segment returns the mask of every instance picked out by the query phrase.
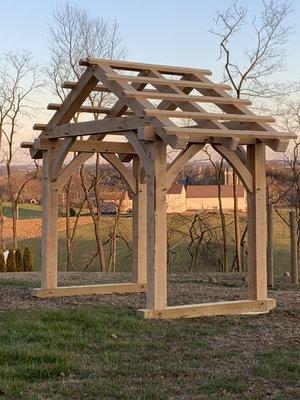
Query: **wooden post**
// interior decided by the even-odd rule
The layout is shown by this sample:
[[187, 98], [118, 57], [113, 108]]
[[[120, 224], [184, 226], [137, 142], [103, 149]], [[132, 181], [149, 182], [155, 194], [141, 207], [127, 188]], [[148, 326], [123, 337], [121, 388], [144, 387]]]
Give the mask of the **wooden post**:
[[58, 191], [56, 187], [56, 183], [51, 181], [51, 166], [55, 157], [55, 150], [49, 150], [47, 151], [43, 151], [43, 185], [42, 208], [42, 246], [41, 269], [41, 285], [42, 289], [53, 289], [57, 287], [57, 270], [58, 248]]
[[133, 277], [133, 282], [140, 283], [147, 283], [147, 185], [145, 181], [145, 175], [144, 170], [138, 157], [134, 155], [133, 160], [133, 173], [136, 179], [136, 194], [133, 194], [132, 226], [133, 248], [133, 269], [132, 273]]
[[297, 284], [298, 284], [298, 261], [297, 240], [297, 223], [295, 210], [291, 210], [289, 213], [290, 221], [290, 226], [291, 248], [291, 279], [292, 283]]
[[253, 176], [254, 184], [254, 193], [248, 193], [248, 272], [249, 298], [256, 300], [263, 300], [267, 299], [267, 263], [266, 254], [267, 232], [266, 203], [266, 179], [265, 156], [265, 146], [262, 142], [254, 145], [247, 145], [247, 151], [248, 167]]
[[147, 153], [151, 167], [147, 182], [147, 228], [148, 234], [147, 257], [147, 278], [148, 282], [147, 297], [147, 309], [152, 310], [163, 310], [167, 305], [167, 236], [166, 197], [167, 188], [166, 185], [166, 143], [156, 136], [154, 142], [146, 142], [147, 149]]
[[269, 203], [268, 202], [267, 211], [267, 283], [268, 287], [273, 287], [274, 285], [274, 253], [273, 232], [273, 205]]

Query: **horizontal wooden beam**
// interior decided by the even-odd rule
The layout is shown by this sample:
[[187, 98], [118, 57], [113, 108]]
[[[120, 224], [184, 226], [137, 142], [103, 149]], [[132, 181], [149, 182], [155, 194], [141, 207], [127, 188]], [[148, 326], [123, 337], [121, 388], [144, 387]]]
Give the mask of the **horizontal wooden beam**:
[[247, 300], [229, 301], [210, 303], [197, 304], [166, 307], [164, 310], [155, 310], [141, 309], [137, 311], [139, 316], [148, 319], [168, 319], [191, 318], [224, 315], [238, 315], [249, 314], [251, 315], [256, 314], [267, 313], [277, 305], [275, 299], [267, 299], [262, 301], [252, 300]]
[[45, 289], [35, 288], [31, 290], [31, 294], [36, 297], [43, 298], [51, 297], [80, 296], [86, 295], [109, 294], [139, 293], [146, 292], [146, 284], [132, 283], [120, 283], [116, 284], [103, 284], [97, 285], [75, 286], [59, 287], [51, 289]]
[[20, 144], [20, 148], [28, 149], [32, 148], [33, 144], [33, 142], [23, 142]]
[[242, 141], [246, 141], [248, 140], [252, 141], [256, 139], [287, 139], [293, 137], [288, 132], [268, 131], [242, 130], [229, 130], [198, 128], [171, 127], [170, 127], [165, 128], [165, 133], [168, 135], [175, 135], [183, 139], [190, 141], [198, 140], [199, 141], [209, 141], [213, 137], [229, 137], [238, 138]]
[[171, 118], [181, 118], [179, 119], [187, 118], [191, 118], [197, 120], [227, 120], [245, 122], [266, 122], [273, 123], [276, 121], [273, 117], [258, 115], [237, 114], [215, 113], [202, 112], [184, 111], [163, 110], [159, 109], [146, 109], [145, 111], [147, 116], [163, 116]]
[[160, 93], [162, 92], [148, 90], [148, 91], [142, 90], [144, 91], [125, 91], [125, 96], [132, 98], [140, 98], [153, 99], [174, 101], [181, 102], [190, 102], [190, 101], [194, 102], [207, 103], [222, 104], [237, 105], [235, 104], [244, 105], [250, 105], [253, 103], [246, 99], [238, 99], [230, 97], [228, 98], [212, 96], [204, 96], [190, 95], [171, 93]]
[[[65, 81], [62, 86], [62, 88], [67, 89], [74, 89], [77, 83], [78, 82], [69, 81]], [[104, 92], [111, 93], [111, 91], [103, 85], [101, 84], [99, 84], [95, 86], [93, 90], [94, 91]]]
[[193, 88], [210, 89], [214, 89], [231, 90], [230, 86], [226, 84], [218, 84], [210, 82], [202, 82], [189, 80], [165, 79], [158, 78], [145, 76], [119, 75], [115, 74], [107, 74], [107, 79], [114, 81], [121, 81], [143, 83], [159, 85], [167, 86], [174, 85], [178, 87]]
[[176, 75], [190, 74], [197, 73], [205, 75], [212, 75], [211, 71], [207, 69], [201, 69], [195, 68], [163, 65], [142, 63], [136, 62], [121, 61], [117, 60], [98, 59], [92, 58], [88, 58], [86, 59], [80, 60], [79, 64], [83, 66], [107, 65], [114, 69], [136, 71], [145, 71], [156, 70], [162, 73]]
[[135, 150], [131, 144], [129, 143], [116, 142], [94, 141], [80, 140], [75, 142], [75, 144], [71, 147], [71, 151], [76, 152], [85, 152], [115, 154], [115, 153], [122, 154], [136, 154]]
[[[51, 130], [43, 132], [44, 136], [48, 138], [59, 138], [77, 136], [85, 136], [95, 134], [107, 134], [131, 130], [136, 130], [140, 127], [145, 125], [145, 121], [143, 117], [131, 116], [126, 117], [110, 117], [97, 120], [80, 122], [60, 125], [57, 126]], [[36, 124], [32, 129], [39, 130], [44, 130], [46, 125], [42, 124]]]
[[[81, 106], [78, 110], [77, 112], [85, 113], [102, 114], [107, 114], [112, 111], [110, 107], [99, 107], [85, 106]], [[60, 110], [62, 104], [56, 103], [50, 103], [47, 107], [47, 109], [52, 110]], [[129, 110], [130, 111], [126, 111], [122, 114], [127, 115], [133, 115], [133, 112]]]
[[33, 130], [44, 130], [46, 128], [47, 124], [41, 123], [37, 123], [33, 125]]
[[[131, 144], [126, 142], [119, 142], [88, 140], [78, 140], [70, 147], [69, 151], [71, 152], [104, 153], [113, 154], [117, 153], [122, 154], [136, 154], [135, 150]], [[52, 139], [39, 138], [32, 142], [24, 142], [21, 144], [21, 148], [33, 148], [37, 150], [47, 150], [55, 148], [58, 149], [61, 147], [65, 140], [54, 140], [54, 144]]]

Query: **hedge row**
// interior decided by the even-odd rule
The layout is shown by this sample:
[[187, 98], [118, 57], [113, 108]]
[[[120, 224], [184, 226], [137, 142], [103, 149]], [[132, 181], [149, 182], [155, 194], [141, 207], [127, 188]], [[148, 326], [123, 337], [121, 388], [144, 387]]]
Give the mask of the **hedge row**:
[[26, 246], [24, 250], [23, 257], [20, 248], [15, 251], [11, 249], [8, 254], [6, 261], [4, 255], [3, 250], [0, 250], [0, 272], [12, 272], [29, 271], [33, 271], [33, 260], [32, 253], [30, 247]]

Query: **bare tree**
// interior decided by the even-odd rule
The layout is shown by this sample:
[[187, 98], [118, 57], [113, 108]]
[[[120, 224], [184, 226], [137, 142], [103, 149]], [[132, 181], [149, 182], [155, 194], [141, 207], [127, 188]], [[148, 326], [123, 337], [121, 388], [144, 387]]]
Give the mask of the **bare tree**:
[[34, 172], [26, 176], [24, 181], [18, 186], [15, 185], [12, 174], [12, 168], [13, 158], [18, 151], [18, 142], [23, 121], [30, 116], [38, 108], [34, 102], [34, 95], [39, 92], [43, 85], [41, 78], [41, 68], [34, 62], [31, 54], [27, 52], [22, 53], [9, 53], [5, 55], [4, 63], [0, 70], [0, 123], [2, 150], [6, 166], [7, 178], [7, 183], [12, 210], [13, 232], [13, 246], [16, 251], [18, 246], [17, 235], [17, 209], [21, 194], [28, 182], [36, 177], [37, 171], [37, 164]]
[[[291, 143], [287, 152], [284, 156], [284, 162], [287, 173], [284, 180], [284, 185], [280, 185], [280, 190], [277, 190], [277, 197], [272, 201], [276, 204], [284, 197], [286, 203], [289, 208], [295, 211], [297, 230], [297, 243], [298, 263], [300, 266], [300, 139], [299, 136]], [[293, 134], [300, 134], [300, 102], [299, 97], [297, 97], [279, 105], [278, 108], [278, 114], [282, 128]], [[284, 215], [277, 210], [278, 214], [284, 219]], [[285, 222], [289, 225], [289, 221], [285, 218]]]
[[[66, 91], [62, 87], [64, 81], [77, 80], [85, 69], [79, 65], [80, 59], [87, 57], [121, 59], [126, 56], [127, 50], [120, 35], [118, 25], [115, 21], [111, 23], [106, 19], [95, 17], [91, 17], [87, 11], [77, 6], [67, 2], [62, 4], [58, 4], [52, 11], [52, 21], [49, 38], [50, 44], [50, 64], [47, 70], [48, 75], [53, 92], [62, 102], [66, 96]], [[111, 95], [101, 92], [92, 92], [89, 97], [89, 104], [96, 107], [100, 107], [110, 104], [112, 100]], [[67, 253], [72, 252], [71, 239], [76, 234], [71, 231], [77, 228], [77, 223], [70, 230], [69, 214], [67, 211], [66, 216], [68, 229], [66, 231]], [[99, 221], [95, 218], [93, 218], [94, 227], [97, 240], [102, 240]], [[95, 173], [99, 173], [100, 158], [98, 154], [94, 159], [95, 161]], [[70, 185], [72, 181], [72, 176], [66, 186], [66, 202], [70, 203], [68, 198]], [[105, 259], [99, 252], [99, 261], [104, 263]], [[79, 115], [78, 112], [74, 117], [74, 122], [78, 121]], [[99, 189], [95, 186], [93, 192], [97, 195]], [[99, 114], [95, 113], [93, 119], [99, 119]], [[68, 257], [69, 263], [73, 259], [70, 253]], [[93, 183], [96, 185], [98, 180], [96, 175]], [[82, 190], [92, 190], [86, 186]], [[105, 264], [100, 268], [105, 271]], [[98, 248], [100, 252], [101, 247], [98, 242]], [[68, 269], [71, 269], [71, 265], [68, 265]], [[84, 170], [80, 175], [83, 176]]]
[[[219, 58], [224, 63], [224, 80], [231, 83], [236, 98], [249, 97], [257, 100], [285, 94], [288, 89], [286, 85], [275, 83], [270, 78], [275, 74], [285, 69], [286, 45], [293, 28], [288, 24], [287, 19], [291, 11], [291, 6], [288, 1], [262, 0], [262, 10], [258, 15], [249, 16], [248, 9], [238, 1], [234, 1], [230, 7], [221, 11], [217, 11], [213, 26], [209, 31], [218, 36], [220, 49]], [[237, 177], [234, 170], [234, 210], [235, 228], [236, 260], [238, 270], [242, 270], [241, 241], [236, 183]], [[248, 36], [252, 38], [241, 57], [240, 49], [234, 50], [235, 40], [242, 30], [248, 28]]]
[[222, 202], [222, 182], [224, 174], [224, 161], [223, 157], [219, 157], [218, 159], [214, 159], [213, 155], [209, 152], [207, 148], [203, 150], [207, 155], [209, 160], [213, 167], [215, 171], [215, 178], [218, 190], [218, 196], [219, 212], [221, 224], [222, 233], [223, 255], [222, 266], [223, 272], [229, 272], [229, 269], [227, 253], [227, 230], [225, 214], [224, 214]]

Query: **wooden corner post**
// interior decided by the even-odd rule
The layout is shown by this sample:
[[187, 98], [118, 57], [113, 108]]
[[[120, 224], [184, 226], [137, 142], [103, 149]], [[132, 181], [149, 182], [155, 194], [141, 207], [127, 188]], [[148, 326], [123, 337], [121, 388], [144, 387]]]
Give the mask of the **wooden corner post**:
[[253, 193], [248, 193], [248, 272], [249, 298], [253, 300], [267, 300], [267, 254], [266, 250], [267, 236], [266, 192], [266, 177], [265, 154], [265, 144], [260, 143], [247, 146], [247, 153], [248, 167], [253, 177], [254, 190]]
[[41, 289], [53, 289], [57, 287], [57, 270], [58, 248], [58, 190], [56, 187], [56, 182], [52, 182], [51, 170], [56, 154], [55, 150], [50, 149], [43, 152], [43, 181], [42, 204], [42, 243], [41, 266]]
[[133, 282], [140, 283], [147, 283], [147, 184], [144, 179], [146, 179], [144, 170], [138, 157], [134, 155], [133, 160], [133, 173], [136, 180], [136, 193], [133, 193], [132, 227], [133, 245], [133, 272], [132, 270], [133, 278]]
[[166, 144], [161, 138], [156, 135], [154, 141], [146, 142], [148, 159], [151, 167], [148, 175], [147, 184], [147, 231], [148, 235], [147, 252], [147, 278], [148, 282], [147, 297], [147, 310], [163, 310], [167, 305], [167, 235], [166, 198], [167, 187], [166, 186], [166, 174], [167, 170], [166, 159]]

